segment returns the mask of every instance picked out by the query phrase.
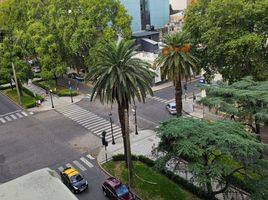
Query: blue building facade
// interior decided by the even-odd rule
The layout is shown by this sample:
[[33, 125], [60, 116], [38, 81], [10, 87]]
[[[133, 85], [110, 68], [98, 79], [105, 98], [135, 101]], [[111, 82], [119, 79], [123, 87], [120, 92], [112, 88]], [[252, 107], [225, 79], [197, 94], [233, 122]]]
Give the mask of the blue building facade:
[[133, 32], [144, 30], [145, 30], [147, 24], [148, 25], [153, 26], [156, 28], [160, 28], [169, 23], [169, 0], [121, 0], [122, 4], [124, 5], [127, 10], [128, 14], [133, 18], [131, 26]]

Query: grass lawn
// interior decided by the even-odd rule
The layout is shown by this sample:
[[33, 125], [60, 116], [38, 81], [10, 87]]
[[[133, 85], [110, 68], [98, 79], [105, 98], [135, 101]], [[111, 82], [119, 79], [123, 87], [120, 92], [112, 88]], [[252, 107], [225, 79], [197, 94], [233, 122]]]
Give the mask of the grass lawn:
[[[23, 91], [23, 96], [21, 97], [22, 107], [26, 108], [30, 108], [35, 106], [36, 104], [36, 100], [35, 98], [30, 96], [24, 92]], [[19, 102], [16, 89], [8, 89], [1, 91], [7, 96], [19, 104]]]
[[[199, 198], [178, 186], [178, 185], [163, 175], [142, 163], [138, 161], [134, 161], [134, 186], [132, 190], [139, 196], [144, 200], [153, 200], [151, 199], [158, 200], [199, 200]], [[102, 165], [107, 171], [115, 177], [120, 179], [122, 182], [127, 183], [127, 171], [124, 165], [124, 161], [110, 161]]]
[[[48, 81], [42, 81], [35, 83], [37, 86], [44, 88], [42, 89], [52, 90], [54, 94], [57, 94], [59, 96], [70, 96], [70, 92], [69, 88], [65, 88], [65, 87], [58, 85], [57, 87], [54, 80], [50, 80]], [[74, 96], [76, 96], [80, 93], [78, 91], [74, 90], [72, 90], [72, 95]]]

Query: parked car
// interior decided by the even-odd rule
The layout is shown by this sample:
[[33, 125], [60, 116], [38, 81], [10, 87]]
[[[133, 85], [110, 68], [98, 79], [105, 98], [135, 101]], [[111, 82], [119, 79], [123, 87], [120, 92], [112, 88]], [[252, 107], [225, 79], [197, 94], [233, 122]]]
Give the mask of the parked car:
[[78, 193], [83, 191], [87, 189], [88, 188], [88, 184], [87, 180], [74, 168], [70, 167], [65, 169], [60, 173], [60, 175], [62, 180], [65, 185], [74, 193]]
[[129, 190], [127, 186], [121, 183], [121, 181], [113, 177], [110, 177], [104, 182], [102, 186], [103, 194], [110, 199], [117, 200], [134, 200], [136, 199], [134, 194]]
[[68, 78], [76, 79], [76, 76], [78, 76], [78, 74], [73, 72], [72, 73], [68, 73], [67, 77], [68, 75]]
[[176, 108], [176, 104], [174, 103], [170, 103], [166, 105], [166, 109], [167, 109], [169, 113], [173, 115], [177, 113]]
[[32, 72], [37, 73], [41, 72], [41, 68], [39, 66], [35, 66], [31, 68]]

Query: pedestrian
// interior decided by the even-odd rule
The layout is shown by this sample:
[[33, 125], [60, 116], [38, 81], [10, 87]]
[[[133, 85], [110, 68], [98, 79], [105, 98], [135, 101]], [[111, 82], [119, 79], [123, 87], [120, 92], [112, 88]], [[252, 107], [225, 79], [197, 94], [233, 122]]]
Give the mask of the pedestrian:
[[230, 119], [235, 121], [235, 117], [234, 113], [233, 113], [230, 118]]

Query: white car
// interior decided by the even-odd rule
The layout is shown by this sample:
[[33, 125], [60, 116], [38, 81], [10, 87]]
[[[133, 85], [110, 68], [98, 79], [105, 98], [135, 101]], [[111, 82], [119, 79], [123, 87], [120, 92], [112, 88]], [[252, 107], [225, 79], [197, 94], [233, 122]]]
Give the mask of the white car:
[[167, 109], [169, 113], [173, 115], [177, 113], [176, 108], [176, 104], [174, 103], [169, 103], [168, 105], [167, 103], [166, 109]]

